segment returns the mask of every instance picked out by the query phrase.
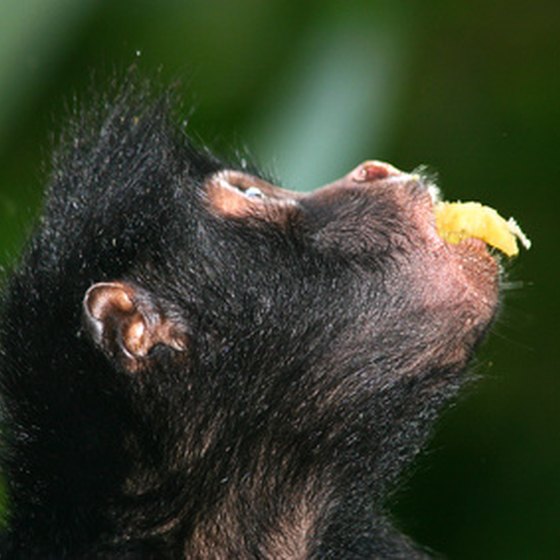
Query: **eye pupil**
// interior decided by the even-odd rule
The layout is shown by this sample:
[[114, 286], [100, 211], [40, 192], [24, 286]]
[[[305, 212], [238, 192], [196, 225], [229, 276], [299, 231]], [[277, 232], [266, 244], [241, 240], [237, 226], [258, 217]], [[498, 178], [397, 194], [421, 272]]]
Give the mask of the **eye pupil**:
[[245, 196], [252, 198], [263, 198], [264, 196], [263, 192], [259, 189], [256, 187], [250, 187], [244, 191]]

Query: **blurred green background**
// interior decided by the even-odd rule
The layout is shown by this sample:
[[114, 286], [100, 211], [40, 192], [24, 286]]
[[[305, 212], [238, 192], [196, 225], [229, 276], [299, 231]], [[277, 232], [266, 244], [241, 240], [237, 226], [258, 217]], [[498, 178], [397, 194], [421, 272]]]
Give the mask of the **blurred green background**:
[[502, 314], [476, 365], [484, 379], [444, 416], [430, 448], [396, 498], [393, 510], [402, 528], [418, 540], [452, 559], [521, 559], [560, 558], [560, 358], [559, 322], [560, 12], [558, 0], [383, 2], [379, 1], [215, 0], [106, 1], [88, 0], [0, 0], [0, 266], [12, 263], [38, 210], [46, 175], [52, 134], [60, 129], [74, 96], [85, 97], [92, 83], [136, 62], [143, 73], [165, 83], [181, 79], [190, 130], [210, 145], [224, 151], [244, 147], [289, 187], [309, 189], [340, 176], [366, 158], [380, 158], [408, 171], [423, 162], [437, 172], [448, 199], [480, 200], [517, 219], [533, 241], [533, 249], [509, 264]]

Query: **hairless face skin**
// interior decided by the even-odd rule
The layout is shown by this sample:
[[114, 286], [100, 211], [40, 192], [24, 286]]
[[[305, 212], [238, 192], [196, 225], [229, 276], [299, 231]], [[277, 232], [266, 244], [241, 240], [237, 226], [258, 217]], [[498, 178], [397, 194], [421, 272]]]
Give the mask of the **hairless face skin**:
[[380, 161], [366, 161], [339, 180], [306, 195], [286, 190], [196, 148], [169, 120], [166, 102], [153, 102], [133, 88], [79, 117], [54, 161], [42, 219], [2, 293], [0, 384], [4, 406], [4, 461], [10, 499], [10, 515], [3, 539], [3, 558], [48, 559], [298, 559], [423, 558], [427, 554], [394, 529], [386, 516], [386, 501], [400, 474], [423, 446], [438, 413], [466, 380], [465, 368], [496, 314], [499, 296], [499, 267], [482, 242], [470, 238], [451, 246], [436, 233], [432, 185], [422, 175], [405, 173]]

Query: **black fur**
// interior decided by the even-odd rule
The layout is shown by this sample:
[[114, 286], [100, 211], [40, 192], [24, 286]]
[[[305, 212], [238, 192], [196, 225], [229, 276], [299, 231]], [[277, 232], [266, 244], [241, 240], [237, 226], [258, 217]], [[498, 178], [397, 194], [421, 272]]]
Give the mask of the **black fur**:
[[[3, 291], [0, 376], [4, 410], [4, 463], [11, 505], [2, 558], [80, 559], [99, 558], [285, 559], [420, 558], [425, 554], [392, 528], [384, 512], [386, 498], [402, 470], [420, 450], [440, 409], [462, 384], [469, 357], [490, 323], [496, 307], [496, 275], [485, 257], [465, 252], [476, 289], [472, 291], [449, 263], [458, 253], [429, 236], [434, 222], [419, 210], [429, 204], [422, 180], [416, 176], [374, 177], [364, 185], [339, 185], [298, 199], [277, 218], [271, 209], [259, 215], [226, 216], [208, 204], [207, 180], [216, 170], [236, 168], [197, 148], [170, 122], [167, 98], [155, 100], [132, 88], [77, 119], [55, 161], [41, 223]], [[82, 305], [91, 285], [116, 282], [126, 285], [142, 320], [172, 326], [174, 335], [162, 334], [143, 355], [128, 352], [121, 336], [125, 324], [109, 298], [109, 319], [95, 319]]]

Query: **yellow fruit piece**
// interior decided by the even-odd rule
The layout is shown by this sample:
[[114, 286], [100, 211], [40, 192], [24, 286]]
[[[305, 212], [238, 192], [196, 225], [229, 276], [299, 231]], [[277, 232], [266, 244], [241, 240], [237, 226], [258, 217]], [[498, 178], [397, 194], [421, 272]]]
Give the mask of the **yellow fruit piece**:
[[458, 202], [449, 203], [445, 202], [436, 202], [435, 207], [436, 224], [439, 235], [447, 242], [457, 244], [467, 238], [476, 238], [499, 250], [510, 257], [518, 254], [517, 238], [528, 249], [530, 245], [530, 241], [512, 218], [506, 221], [493, 209], [476, 202], [468, 202], [464, 203]]

